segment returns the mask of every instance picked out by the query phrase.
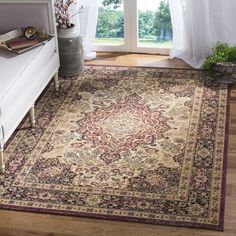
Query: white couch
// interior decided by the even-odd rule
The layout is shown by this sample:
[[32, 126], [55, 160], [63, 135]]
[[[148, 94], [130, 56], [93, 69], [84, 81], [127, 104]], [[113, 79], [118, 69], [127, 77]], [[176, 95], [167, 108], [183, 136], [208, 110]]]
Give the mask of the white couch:
[[0, 50], [0, 172], [4, 172], [4, 164], [3, 153], [4, 145], [12, 134], [29, 110], [31, 124], [33, 127], [35, 123], [34, 114], [34, 103], [52, 78], [54, 77], [56, 89], [58, 89], [58, 78], [57, 73], [59, 66], [59, 60], [56, 29], [54, 17], [54, 0], [0, 0], [0, 34], [2, 34], [19, 27], [34, 26], [40, 28], [45, 29], [46, 33], [54, 34], [56, 36], [44, 45], [20, 55], [14, 55], [6, 51]]

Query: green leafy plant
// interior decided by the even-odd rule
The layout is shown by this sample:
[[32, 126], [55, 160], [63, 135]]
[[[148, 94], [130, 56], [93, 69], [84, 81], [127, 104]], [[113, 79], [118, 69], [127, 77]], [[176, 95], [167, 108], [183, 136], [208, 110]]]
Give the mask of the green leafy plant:
[[122, 3], [122, 0], [103, 0], [102, 4], [106, 7], [106, 6], [113, 7], [115, 9], [119, 7]]
[[232, 47], [225, 43], [216, 43], [214, 46], [212, 51], [213, 51], [212, 55], [211, 55], [205, 59], [203, 66], [203, 69], [207, 70], [211, 75], [214, 73], [214, 68], [216, 64], [216, 63], [229, 62], [235, 62], [236, 64], [236, 46]]
[[228, 53], [228, 61], [232, 62], [236, 62], [236, 46], [232, 47], [231, 47]]

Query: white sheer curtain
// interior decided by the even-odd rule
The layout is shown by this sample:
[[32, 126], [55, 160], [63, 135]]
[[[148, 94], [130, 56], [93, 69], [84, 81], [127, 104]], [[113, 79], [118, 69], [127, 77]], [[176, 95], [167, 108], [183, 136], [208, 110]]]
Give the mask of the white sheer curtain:
[[182, 59], [193, 67], [198, 68], [202, 66], [203, 61], [211, 52], [212, 45], [217, 42], [225, 42], [231, 44], [236, 44], [236, 0], [169, 0], [173, 30], [173, 47], [170, 56], [172, 58], [177, 57]]
[[80, 35], [81, 35], [83, 39], [84, 57], [85, 60], [91, 60], [96, 58], [96, 52], [93, 52], [93, 46], [95, 39], [97, 22], [98, 14], [98, 7], [97, 0], [78, 0], [78, 4], [83, 6], [84, 10], [79, 14], [79, 27]]

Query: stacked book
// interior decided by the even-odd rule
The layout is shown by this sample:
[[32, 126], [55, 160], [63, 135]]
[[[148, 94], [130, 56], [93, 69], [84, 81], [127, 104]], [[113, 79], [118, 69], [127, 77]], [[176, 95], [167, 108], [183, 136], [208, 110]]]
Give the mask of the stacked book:
[[33, 46], [39, 43], [39, 39], [37, 38], [36, 38], [32, 40], [30, 40], [25, 37], [19, 37], [17, 38], [16, 38], [9, 40], [5, 42], [9, 48], [11, 48], [13, 50], [17, 49], [21, 49]]
[[3, 35], [0, 35], [0, 49], [6, 50], [13, 53], [20, 54], [32, 49], [36, 47], [44, 44], [48, 41], [53, 38], [53, 36], [44, 32], [44, 30], [39, 30], [37, 35], [36, 38], [30, 39], [28, 39], [25, 35], [25, 28], [21, 28], [14, 30], [7, 33]]

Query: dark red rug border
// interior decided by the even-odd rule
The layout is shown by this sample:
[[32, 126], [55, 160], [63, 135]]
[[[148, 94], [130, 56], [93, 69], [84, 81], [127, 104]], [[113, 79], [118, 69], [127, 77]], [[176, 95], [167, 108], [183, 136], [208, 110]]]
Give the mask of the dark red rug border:
[[229, 138], [230, 124], [230, 110], [231, 92], [231, 87], [229, 84], [228, 88], [227, 101], [226, 119], [225, 130], [224, 150], [224, 157], [223, 168], [222, 187], [221, 205], [220, 216], [220, 225], [221, 231], [224, 231], [225, 210], [226, 196], [226, 191], [227, 173], [228, 155]]
[[[170, 221], [150, 219], [142, 218], [118, 216], [109, 216], [107, 215], [90, 213], [74, 212], [63, 210], [53, 210], [40, 208], [36, 208], [20, 206], [12, 206], [0, 204], [0, 209], [5, 210], [9, 210], [40, 214], [41, 213], [46, 214], [50, 214], [66, 216], [73, 216], [91, 218], [103, 220], [111, 220], [125, 222], [129, 222], [146, 224], [159, 225], [172, 226], [194, 228], [210, 230], [220, 231], [224, 230], [225, 203], [226, 197], [226, 182], [227, 168], [228, 146], [229, 138], [230, 116], [230, 109], [231, 89], [232, 88], [228, 87], [227, 106], [226, 119], [225, 130], [224, 151], [224, 155], [222, 185], [221, 205], [220, 214], [220, 221], [219, 225], [211, 225], [195, 223], [191, 223], [178, 221]], [[85, 66], [92, 67], [113, 67], [134, 68], [142, 68], [157, 69], [155, 70], [162, 69], [186, 70], [187, 71], [191, 70], [196, 71], [203, 71], [199, 70], [190, 68], [173, 68], [161, 67], [137, 66], [101, 65], [89, 64]], [[26, 116], [21, 123], [25, 122]], [[48, 86], [47, 87], [42, 94], [44, 93]]]

